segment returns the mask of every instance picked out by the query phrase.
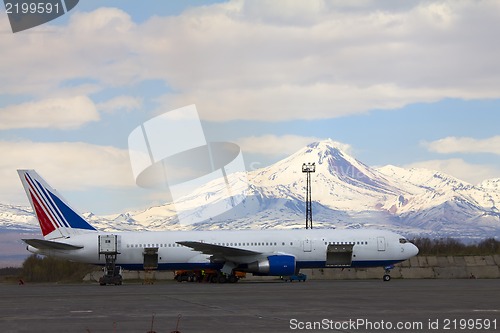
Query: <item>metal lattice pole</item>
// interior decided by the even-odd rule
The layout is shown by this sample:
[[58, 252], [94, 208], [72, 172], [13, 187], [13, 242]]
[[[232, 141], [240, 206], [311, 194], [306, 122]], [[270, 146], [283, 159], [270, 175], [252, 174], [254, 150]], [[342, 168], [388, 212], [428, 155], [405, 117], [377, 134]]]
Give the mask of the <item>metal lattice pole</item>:
[[306, 229], [312, 229], [312, 207], [311, 184], [311, 173], [315, 172], [315, 163], [304, 163], [302, 166], [302, 172], [307, 174], [306, 175]]

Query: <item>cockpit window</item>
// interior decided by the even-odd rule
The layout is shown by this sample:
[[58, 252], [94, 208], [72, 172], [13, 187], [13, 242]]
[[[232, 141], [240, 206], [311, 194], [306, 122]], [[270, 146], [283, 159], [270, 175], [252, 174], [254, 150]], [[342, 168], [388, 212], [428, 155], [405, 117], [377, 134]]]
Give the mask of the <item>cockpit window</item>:
[[404, 244], [408, 242], [408, 240], [404, 238], [400, 238], [399, 241], [401, 244]]

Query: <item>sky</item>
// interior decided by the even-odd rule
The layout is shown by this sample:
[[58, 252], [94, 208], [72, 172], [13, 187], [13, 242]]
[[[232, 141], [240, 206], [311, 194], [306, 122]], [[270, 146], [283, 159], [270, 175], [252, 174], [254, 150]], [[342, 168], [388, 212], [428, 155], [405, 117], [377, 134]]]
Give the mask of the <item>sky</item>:
[[284, 0], [180, 1], [84, 0], [65, 15], [46, 24], [13, 34], [4, 10], [0, 14], [0, 204], [28, 204], [15, 170], [21, 168], [35, 169], [80, 211], [109, 214], [134, 210], [165, 202], [164, 193], [136, 186], [129, 156], [128, 135], [145, 122], [173, 109], [195, 104], [208, 141], [236, 142], [241, 148], [247, 171], [270, 165], [312, 142], [329, 138], [338, 142], [359, 160], [371, 166], [423, 167], [443, 172], [475, 185], [489, 178], [500, 178], [500, 53], [500, 1], [369, 1]]

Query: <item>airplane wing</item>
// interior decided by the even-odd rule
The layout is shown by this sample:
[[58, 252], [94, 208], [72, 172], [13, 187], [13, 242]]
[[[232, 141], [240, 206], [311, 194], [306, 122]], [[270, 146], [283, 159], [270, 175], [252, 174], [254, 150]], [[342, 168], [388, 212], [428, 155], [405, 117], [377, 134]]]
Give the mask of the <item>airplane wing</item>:
[[57, 242], [38, 239], [22, 239], [25, 243], [38, 249], [43, 250], [77, 250], [83, 248], [83, 246], [76, 246], [64, 243]]
[[265, 253], [244, 249], [224, 246], [194, 241], [182, 241], [176, 243], [188, 247], [207, 255], [211, 255], [210, 261], [222, 264], [221, 272], [229, 275], [233, 273], [234, 269], [238, 269], [255, 274], [288, 275], [292, 275], [295, 271], [296, 267], [295, 256], [286, 254], [272, 253]]
[[217, 256], [222, 257], [235, 257], [240, 256], [259, 255], [263, 253], [259, 252], [237, 248], [218, 245], [193, 241], [182, 241], [177, 243], [184, 246], [189, 247], [196, 251], [202, 252], [204, 254]]

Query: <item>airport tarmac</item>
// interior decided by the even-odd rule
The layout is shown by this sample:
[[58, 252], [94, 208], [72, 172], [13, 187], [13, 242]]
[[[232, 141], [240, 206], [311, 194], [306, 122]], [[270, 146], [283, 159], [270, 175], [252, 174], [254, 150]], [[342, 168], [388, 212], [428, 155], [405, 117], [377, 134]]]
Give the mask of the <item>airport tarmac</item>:
[[500, 332], [500, 280], [402, 280], [394, 279], [388, 283], [378, 280], [310, 280], [306, 282], [287, 283], [280, 281], [241, 281], [235, 284], [178, 283], [172, 281], [149, 285], [127, 283], [121, 286], [100, 286], [96, 284], [28, 284], [22, 285], [0, 284], [0, 331], [5, 332], [147, 332], [152, 329], [157, 333], [174, 331], [180, 315], [178, 332], [291, 332], [295, 331], [364, 332]]

